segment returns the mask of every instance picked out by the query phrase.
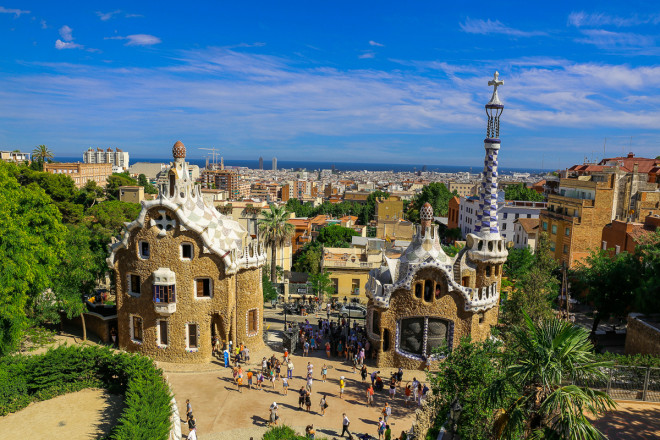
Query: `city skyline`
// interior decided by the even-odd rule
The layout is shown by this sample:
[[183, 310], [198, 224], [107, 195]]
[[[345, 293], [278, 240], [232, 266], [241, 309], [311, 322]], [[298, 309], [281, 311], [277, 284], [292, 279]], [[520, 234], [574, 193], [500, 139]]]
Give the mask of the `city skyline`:
[[283, 7], [266, 4], [216, 5], [185, 9], [167, 1], [157, 8], [118, 1], [111, 6], [73, 7], [30, 1], [0, 6], [6, 48], [0, 76], [3, 81], [0, 148], [28, 150], [45, 143], [59, 156], [77, 156], [90, 147], [119, 147], [135, 155], [163, 157], [174, 140], [181, 139], [189, 148], [190, 158], [205, 158], [202, 148], [216, 147], [225, 160], [276, 156], [281, 160], [304, 160], [354, 162], [474, 165], [482, 162], [484, 105], [490, 97], [486, 84], [496, 69], [505, 83], [499, 94], [507, 107], [502, 118], [502, 166], [525, 168], [562, 168], [589, 159], [624, 155], [631, 150], [638, 156], [656, 157], [660, 149], [655, 140], [660, 126], [657, 92], [660, 67], [652, 63], [658, 48], [654, 33], [660, 22], [660, 11], [611, 2], [588, 2], [578, 8], [560, 1], [550, 10], [518, 2], [516, 7], [492, 9], [486, 1], [471, 5], [417, 5], [413, 8], [383, 4], [311, 6], [300, 3]]

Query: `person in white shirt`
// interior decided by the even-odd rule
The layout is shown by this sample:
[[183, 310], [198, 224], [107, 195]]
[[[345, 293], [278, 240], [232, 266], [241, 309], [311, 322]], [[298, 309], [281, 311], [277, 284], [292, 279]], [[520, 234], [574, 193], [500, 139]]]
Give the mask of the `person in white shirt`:
[[349, 439], [352, 439], [352, 436], [349, 430], [350, 421], [347, 416], [346, 413], [343, 413], [342, 431], [341, 436], [342, 438], [344, 435], [344, 433], [347, 433]]

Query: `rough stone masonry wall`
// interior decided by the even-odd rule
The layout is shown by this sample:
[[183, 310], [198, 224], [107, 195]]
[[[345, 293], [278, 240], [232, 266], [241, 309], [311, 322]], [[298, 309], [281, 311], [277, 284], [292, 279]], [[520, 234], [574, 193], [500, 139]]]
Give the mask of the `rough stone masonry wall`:
[[[497, 306], [483, 313], [483, 322], [479, 323], [480, 313], [466, 312], [464, 308], [464, 299], [460, 293], [452, 291], [447, 292], [447, 282], [443, 273], [435, 269], [425, 269], [419, 271], [412, 283], [412, 291], [401, 289], [395, 291], [392, 295], [389, 309], [382, 311], [380, 321], [381, 341], [374, 346], [379, 349], [378, 360], [378, 366], [382, 368], [389, 367], [395, 368], [402, 367], [406, 369], [423, 369], [428, 365], [423, 361], [409, 358], [396, 352], [396, 328], [398, 320], [407, 317], [424, 316], [435, 317], [454, 322], [453, 341], [454, 346], [459, 342], [461, 338], [470, 334], [475, 341], [482, 341], [490, 335], [490, 327], [497, 324]], [[414, 291], [414, 284], [428, 279], [434, 279], [441, 287], [441, 296], [428, 302], [415, 296]], [[388, 351], [382, 351], [383, 345], [383, 338], [387, 336], [385, 330], [389, 331], [389, 347]]]
[[[97, 314], [85, 313], [85, 325], [87, 333], [93, 333], [105, 343], [110, 343], [110, 330], [112, 327], [117, 325], [117, 319], [113, 318], [105, 319], [101, 316]], [[82, 322], [80, 316], [69, 319], [64, 315], [62, 315], [62, 319], [65, 324], [71, 323], [82, 328]]]
[[441, 400], [439, 396], [431, 391], [429, 391], [426, 398], [422, 400], [422, 405], [415, 412], [415, 419], [411, 429], [414, 440], [423, 440], [428, 432], [435, 424], [436, 419], [441, 406]]
[[[181, 231], [177, 220], [177, 227], [167, 233], [166, 237], [158, 237], [159, 228], [146, 226], [132, 232], [127, 248], [117, 252], [115, 262], [118, 314], [118, 332], [120, 348], [133, 352], [140, 352], [160, 361], [184, 363], [203, 363], [211, 360], [211, 325], [217, 326], [221, 338], [226, 341], [231, 337], [230, 330], [234, 311], [236, 288], [241, 294], [240, 307], [236, 318], [238, 334], [245, 334], [245, 310], [252, 306], [263, 310], [263, 298], [262, 294], [244, 295], [259, 279], [259, 268], [246, 270], [232, 276], [226, 276], [223, 262], [218, 255], [202, 253], [203, 243], [193, 231]], [[169, 316], [156, 313], [152, 296], [153, 272], [160, 268], [168, 268], [176, 273], [176, 311]], [[212, 297], [201, 298], [195, 297], [195, 280], [198, 276], [212, 278]], [[139, 343], [131, 339], [129, 320], [134, 314], [143, 318], [143, 341]], [[186, 330], [189, 323], [198, 324], [198, 349], [188, 349], [187, 344]], [[165, 319], [168, 323], [168, 346], [158, 345], [157, 322]], [[128, 294], [128, 275], [132, 273], [141, 276], [140, 296]], [[193, 247], [193, 257], [191, 261], [185, 261], [180, 258], [180, 247], [181, 243], [191, 243]], [[150, 255], [148, 259], [139, 258], [138, 247], [140, 241], [150, 242]], [[147, 215], [144, 225], [149, 225], [150, 216], [164, 208], [153, 208]], [[262, 339], [260, 327], [256, 339]], [[177, 218], [174, 213], [168, 212], [171, 218]], [[239, 287], [237, 280], [243, 280]]]
[[[260, 271], [259, 269], [241, 271], [236, 275], [237, 283], [237, 308], [238, 312], [237, 317], [237, 344], [244, 343], [250, 350], [253, 353], [264, 345], [262, 336], [263, 332], [263, 295]], [[248, 312], [253, 309], [257, 309], [258, 317], [258, 327], [256, 332], [249, 332], [248, 325]]]
[[657, 326], [660, 320], [660, 316], [656, 316], [653, 320], [656, 324], [656, 326], [652, 325], [644, 320], [651, 321], [651, 319], [639, 314], [629, 314], [627, 321], [627, 328], [625, 344], [625, 354], [648, 354], [660, 356], [660, 330]]

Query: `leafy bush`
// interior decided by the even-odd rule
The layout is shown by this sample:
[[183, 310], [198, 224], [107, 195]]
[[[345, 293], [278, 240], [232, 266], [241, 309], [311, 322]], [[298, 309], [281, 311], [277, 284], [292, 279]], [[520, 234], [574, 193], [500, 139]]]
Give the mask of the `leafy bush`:
[[133, 439], [167, 439], [170, 431], [171, 397], [168, 387], [162, 376], [162, 371], [156, 368], [152, 360], [147, 357], [125, 353], [114, 353], [105, 347], [61, 346], [42, 355], [32, 356], [11, 356], [0, 358], [0, 416], [17, 411], [36, 401], [48, 400], [59, 395], [93, 387], [106, 388], [110, 393], [125, 394], [125, 408], [117, 424], [108, 438], [116, 440]]
[[628, 366], [651, 367], [660, 368], [660, 357], [647, 354], [626, 355], [606, 352], [597, 355], [598, 361], [614, 361], [616, 366]]
[[[305, 440], [308, 438], [303, 435], [299, 435], [291, 428], [285, 425], [270, 428], [263, 436], [261, 440]], [[318, 440], [322, 440], [324, 439], [318, 436], [318, 435], [314, 437]]]

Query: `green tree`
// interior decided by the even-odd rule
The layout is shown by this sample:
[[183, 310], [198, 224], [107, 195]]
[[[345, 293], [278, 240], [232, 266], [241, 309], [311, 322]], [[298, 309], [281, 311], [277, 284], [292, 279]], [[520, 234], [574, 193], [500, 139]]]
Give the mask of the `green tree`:
[[144, 174], [140, 174], [138, 177], [138, 185], [143, 187], [146, 194], [158, 194], [158, 190], [155, 186], [150, 183]]
[[32, 159], [39, 164], [41, 169], [43, 169], [43, 164], [46, 160], [54, 158], [52, 151], [45, 145], [39, 145], [33, 149], [32, 154]]
[[330, 278], [331, 272], [324, 271], [314, 274], [310, 274], [309, 278], [309, 282], [312, 289], [320, 299], [322, 301], [330, 299], [334, 293], [334, 284]]
[[[52, 290], [54, 294], [55, 302], [50, 304], [57, 306], [58, 311], [62, 310], [69, 319], [80, 316], [83, 328], [83, 340], [86, 340], [86, 329], [84, 317], [86, 307], [82, 297], [92, 295], [95, 291], [97, 279], [106, 271], [105, 255], [93, 252], [91, 244], [92, 238], [90, 230], [84, 226], [69, 226], [66, 236], [66, 253], [60, 264], [60, 268], [54, 280]], [[50, 322], [59, 322], [59, 314], [48, 314], [42, 312], [41, 316], [48, 316]], [[44, 312], [49, 308], [46, 303]]]
[[346, 248], [350, 247], [352, 238], [354, 236], [359, 236], [359, 233], [350, 228], [343, 227], [339, 225], [331, 225], [321, 229], [317, 238], [317, 241], [325, 247], [341, 247]]
[[520, 249], [515, 248], [509, 249], [507, 260], [504, 265], [504, 274], [512, 280], [517, 280], [524, 276], [524, 274], [528, 272], [535, 262], [535, 257], [528, 247]]
[[263, 271], [262, 276], [263, 298], [264, 302], [271, 301], [277, 299], [278, 295], [277, 290], [269, 278], [267, 271]]
[[553, 318], [536, 324], [527, 316], [523, 325], [513, 328], [511, 343], [507, 348], [504, 375], [494, 381], [486, 393], [488, 404], [500, 408], [495, 425], [495, 437], [503, 439], [558, 439], [593, 440], [606, 438], [588, 421], [587, 414], [597, 415], [616, 406], [614, 402], [604, 391], [593, 390], [585, 386], [570, 384], [574, 379], [581, 383], [587, 383], [592, 380], [607, 380], [605, 368], [612, 366], [613, 362], [597, 362], [587, 331], [570, 323]]
[[573, 287], [580, 291], [586, 291], [587, 299], [594, 307], [594, 317], [592, 331], [595, 332], [600, 322], [611, 317], [624, 318], [635, 299], [634, 289], [642, 282], [638, 277], [638, 270], [642, 266], [626, 252], [612, 255], [606, 250], [598, 250], [591, 253], [583, 262], [579, 262], [573, 274]]
[[458, 428], [458, 434], [461, 438], [476, 440], [488, 440], [492, 438], [491, 433], [494, 413], [493, 409], [483, 398], [483, 394], [494, 382], [500, 375], [497, 363], [493, 361], [499, 356], [499, 344], [489, 340], [482, 342], [472, 342], [469, 337], [461, 339], [459, 344], [451, 350], [443, 347], [434, 351], [447, 357], [438, 364], [438, 369], [427, 373], [428, 378], [431, 388], [440, 399], [440, 408], [437, 418], [439, 425], [446, 420], [451, 405], [454, 399], [458, 398], [463, 409], [457, 424]]
[[127, 171], [123, 173], [114, 173], [107, 178], [106, 193], [108, 198], [112, 200], [119, 200], [119, 187], [124, 186], [133, 186], [137, 185], [137, 181], [130, 176]]
[[276, 263], [276, 256], [277, 248], [283, 246], [285, 242], [290, 239], [294, 232], [294, 226], [290, 223], [288, 223], [289, 213], [284, 207], [279, 207], [275, 205], [271, 205], [269, 211], [263, 211], [263, 219], [259, 220], [258, 226], [264, 240], [271, 249], [271, 269], [270, 273], [272, 283], [277, 282]]
[[293, 270], [297, 272], [302, 272], [310, 274], [317, 274], [320, 270], [322, 255], [322, 249], [321, 244], [317, 241], [307, 243], [294, 255], [293, 262]]
[[46, 193], [34, 183], [21, 187], [15, 177], [16, 173], [15, 165], [0, 163], [0, 243], [0, 355], [4, 355], [15, 349], [26, 324], [26, 311], [33, 315], [35, 302], [51, 284], [51, 279], [56, 275], [59, 263], [65, 253], [63, 238], [67, 230], [61, 223], [61, 215]]
[[512, 185], [506, 185], [505, 190], [505, 200], [520, 201], [543, 201], [545, 196], [528, 187], [523, 183]]
[[649, 234], [642, 238], [636, 247], [634, 253], [628, 256], [634, 269], [634, 275], [630, 275], [638, 282], [634, 287], [634, 305], [635, 311], [643, 311], [646, 313], [660, 313], [660, 228], [653, 233]]
[[423, 187], [421, 194], [420, 193], [414, 197], [407, 215], [409, 220], [415, 222], [420, 222], [419, 213], [420, 209], [426, 202], [430, 203], [436, 216], [446, 216], [448, 212], [448, 203], [451, 198], [458, 195], [455, 191], [452, 194], [443, 183], [433, 182]]
[[[511, 325], [517, 325], [523, 323], [525, 313], [536, 323], [549, 318], [553, 315], [552, 302], [558, 296], [559, 282], [556, 275], [558, 267], [550, 252], [548, 237], [546, 233], [540, 233], [537, 251], [533, 256], [533, 263], [525, 268], [527, 256], [522, 252], [522, 258], [517, 262], [523, 266], [513, 268], [517, 270], [514, 279], [515, 283], [512, 290], [503, 305], [505, 321]], [[519, 254], [514, 253], [514, 265]]]

